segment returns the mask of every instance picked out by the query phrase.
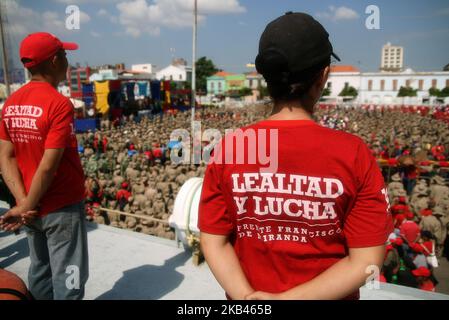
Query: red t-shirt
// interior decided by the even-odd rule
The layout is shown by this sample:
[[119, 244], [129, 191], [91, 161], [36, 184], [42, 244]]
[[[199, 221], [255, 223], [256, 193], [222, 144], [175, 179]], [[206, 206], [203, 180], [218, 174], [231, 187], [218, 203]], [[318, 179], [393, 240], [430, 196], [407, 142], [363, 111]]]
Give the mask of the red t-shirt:
[[[203, 184], [199, 210], [199, 227], [202, 232], [229, 236], [238, 256], [243, 270], [253, 289], [275, 293], [282, 292], [312, 279], [349, 254], [348, 248], [370, 247], [384, 244], [393, 229], [392, 219], [388, 206], [384, 179], [370, 151], [360, 138], [347, 133], [323, 127], [312, 121], [296, 120], [292, 121], [263, 121], [242, 130], [250, 137], [249, 129], [253, 129], [257, 142], [245, 142], [246, 157], [256, 154], [265, 140], [267, 147], [265, 154], [270, 154], [271, 146], [277, 147], [269, 138], [271, 133], [278, 129], [278, 152], [277, 169], [270, 173], [258, 172], [266, 161], [251, 162], [250, 156], [241, 164], [228, 164], [220, 151], [215, 150], [214, 159], [222, 159], [223, 164], [213, 162], [208, 165]], [[225, 151], [229, 142], [227, 137], [220, 144]], [[349, 297], [358, 299], [358, 291]], [[238, 158], [243, 152], [237, 152]], [[247, 149], [249, 145], [255, 149]]]
[[132, 196], [132, 194], [128, 191], [124, 189], [120, 189], [117, 193], [116, 195], [116, 199], [119, 201], [123, 199], [128, 200], [128, 198]]
[[39, 207], [39, 214], [43, 216], [68, 205], [82, 201], [85, 195], [83, 171], [77, 150], [77, 142], [74, 130], [74, 108], [69, 99], [63, 96], [47, 82], [36, 82], [32, 81], [21, 88], [8, 98], [4, 105], [2, 112], [2, 120], [0, 124], [0, 139], [13, 142], [16, 158], [26, 191], [29, 192], [33, 178], [46, 149], [65, 148], [64, 153], [51, 185], [40, 200]]
[[410, 220], [406, 220], [401, 224], [400, 229], [400, 233], [407, 241], [407, 242], [411, 244], [415, 242], [420, 234], [420, 227], [415, 222]]

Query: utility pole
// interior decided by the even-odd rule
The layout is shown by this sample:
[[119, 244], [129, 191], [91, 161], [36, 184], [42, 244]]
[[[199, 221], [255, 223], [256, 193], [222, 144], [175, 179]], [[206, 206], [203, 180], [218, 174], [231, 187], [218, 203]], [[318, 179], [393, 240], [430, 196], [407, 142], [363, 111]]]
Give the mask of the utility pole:
[[2, 49], [3, 65], [3, 69], [4, 79], [6, 91], [6, 97], [9, 97], [10, 93], [9, 73], [8, 66], [8, 59], [6, 49], [6, 45], [5, 32], [3, 24], [3, 11], [4, 11], [2, 6], [0, 3], [0, 27], [1, 43]]

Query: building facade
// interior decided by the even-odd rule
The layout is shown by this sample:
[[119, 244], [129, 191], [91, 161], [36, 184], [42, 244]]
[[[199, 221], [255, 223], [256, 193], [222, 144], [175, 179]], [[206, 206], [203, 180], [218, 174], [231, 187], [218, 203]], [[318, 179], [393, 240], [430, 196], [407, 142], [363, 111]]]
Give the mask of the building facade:
[[224, 95], [227, 91], [226, 78], [224, 77], [228, 74], [224, 72], [220, 72], [208, 78], [207, 79], [207, 91], [208, 95]]
[[345, 87], [353, 87], [358, 90], [360, 87], [361, 75], [360, 70], [352, 66], [346, 65], [335, 65], [331, 67], [328, 80], [326, 84], [326, 88], [328, 88], [330, 92], [330, 97], [338, 97], [339, 95]]
[[[441, 72], [415, 72], [410, 69], [408, 69], [403, 72], [373, 73], [362, 73], [358, 101], [362, 103], [383, 103], [387, 104], [394, 103], [417, 104], [431, 102], [436, 98], [429, 95], [429, 89], [433, 88], [441, 90], [449, 86], [449, 72], [439, 71]], [[409, 87], [417, 90], [417, 97], [398, 98], [397, 96], [401, 87]]]
[[148, 64], [136, 64], [131, 66], [131, 71], [136, 72], [144, 73], [148, 73], [151, 74], [155, 72], [155, 66], [152, 64], [146, 63]]
[[236, 74], [225, 72], [219, 72], [214, 75], [207, 78], [207, 91], [208, 95], [224, 95], [230, 91], [235, 92], [240, 90], [244, 88], [249, 88], [253, 90], [256, 90], [261, 87], [266, 87], [266, 83], [262, 75], [255, 72], [248, 73], [244, 74]]
[[265, 80], [262, 75], [256, 72], [253, 72], [245, 74], [246, 79], [245, 80], [244, 86], [251, 89], [256, 90], [260, 88], [261, 87], [266, 87], [267, 85]]
[[191, 81], [192, 75], [192, 68], [181, 64], [175, 65], [172, 64], [162, 69], [156, 73], [156, 78], [159, 80], [166, 80], [183, 82], [187, 81]]
[[[345, 86], [351, 86], [358, 90], [358, 95], [355, 101], [360, 103], [387, 104], [412, 104], [433, 103], [436, 98], [429, 95], [429, 89], [433, 88], [441, 90], [449, 86], [449, 71], [421, 72], [416, 72], [410, 69], [400, 72], [371, 72], [361, 73], [357, 69], [350, 66], [332, 66], [330, 74], [326, 86], [330, 90], [330, 94], [327, 98], [335, 100], [342, 99], [339, 95]], [[398, 94], [401, 87], [409, 87], [417, 90], [417, 96], [401, 98]]]

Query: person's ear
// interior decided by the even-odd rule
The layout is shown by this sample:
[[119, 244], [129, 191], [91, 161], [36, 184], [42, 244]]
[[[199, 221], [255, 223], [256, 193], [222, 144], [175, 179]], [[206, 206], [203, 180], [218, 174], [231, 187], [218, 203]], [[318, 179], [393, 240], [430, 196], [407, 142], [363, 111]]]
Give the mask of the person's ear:
[[58, 55], [54, 55], [51, 60], [52, 69], [53, 68], [57, 68], [59, 61], [58, 62], [59, 58]]
[[323, 89], [328, 79], [330, 71], [330, 67], [328, 66], [326, 66], [326, 67], [322, 72], [320, 76], [319, 82], [321, 90]]

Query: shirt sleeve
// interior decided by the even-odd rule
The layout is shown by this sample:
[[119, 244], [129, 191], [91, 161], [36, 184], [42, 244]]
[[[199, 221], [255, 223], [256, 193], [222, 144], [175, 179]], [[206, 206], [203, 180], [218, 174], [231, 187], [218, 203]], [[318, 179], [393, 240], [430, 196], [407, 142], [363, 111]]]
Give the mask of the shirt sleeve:
[[66, 100], [57, 107], [53, 115], [50, 115], [49, 130], [46, 137], [45, 144], [45, 149], [55, 149], [66, 148], [71, 147], [71, 138], [73, 137], [74, 127], [73, 120], [74, 122], [74, 109], [72, 103], [68, 100]]
[[219, 172], [219, 166], [212, 162], [208, 166], [205, 173], [199, 207], [199, 211], [198, 228], [203, 232], [220, 235], [229, 235], [233, 230], [233, 224], [229, 214], [223, 192], [222, 191], [222, 185]]
[[0, 123], [0, 139], [2, 140], [11, 141], [11, 139], [8, 132], [7, 127], [5, 122], [8, 121], [3, 117], [6, 107], [5, 109], [5, 105], [2, 111], [2, 115]]
[[387, 189], [382, 175], [376, 161], [365, 144], [361, 143], [359, 146], [354, 170], [356, 175], [357, 187], [357, 193], [355, 203], [353, 207], [346, 217], [343, 230], [347, 243], [348, 247], [353, 248], [376, 246], [384, 244], [393, 230], [393, 223], [388, 201]]

